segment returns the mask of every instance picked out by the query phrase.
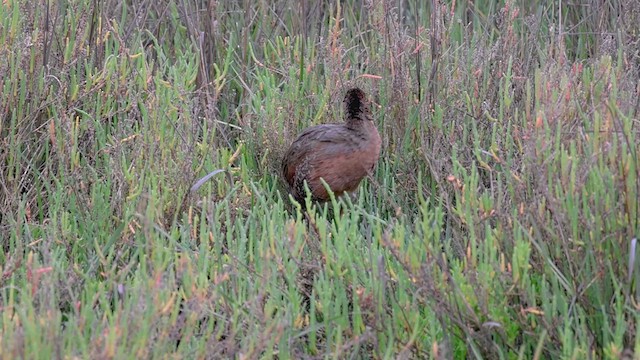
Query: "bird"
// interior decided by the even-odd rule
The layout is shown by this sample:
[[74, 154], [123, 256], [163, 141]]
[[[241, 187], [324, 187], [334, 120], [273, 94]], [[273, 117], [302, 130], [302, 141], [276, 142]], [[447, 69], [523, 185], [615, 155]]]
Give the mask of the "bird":
[[282, 175], [288, 187], [288, 191], [297, 202], [303, 203], [306, 196], [304, 184], [306, 183], [310, 191], [312, 201], [321, 203], [330, 200], [330, 195], [320, 179], [325, 181], [337, 198], [344, 193], [356, 190], [363, 178], [372, 173], [379, 159], [381, 148], [381, 138], [372, 116], [369, 102], [364, 91], [356, 87], [348, 90], [345, 95], [343, 103], [344, 109], [344, 122], [318, 125], [307, 128], [300, 133], [290, 146], [282, 160]]

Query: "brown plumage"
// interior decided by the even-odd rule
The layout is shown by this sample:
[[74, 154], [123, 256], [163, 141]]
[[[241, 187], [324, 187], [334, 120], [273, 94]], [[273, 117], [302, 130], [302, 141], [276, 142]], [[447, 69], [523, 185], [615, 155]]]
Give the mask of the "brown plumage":
[[329, 200], [329, 196], [320, 179], [324, 179], [336, 196], [355, 190], [363, 178], [372, 172], [378, 160], [381, 146], [381, 139], [373, 120], [365, 93], [360, 88], [353, 88], [347, 91], [344, 100], [345, 122], [341, 124], [322, 124], [305, 129], [291, 145], [283, 159], [282, 167], [284, 178], [289, 187], [289, 191], [298, 202], [303, 202], [306, 195], [304, 188], [305, 180], [312, 194], [312, 200], [321, 202]]

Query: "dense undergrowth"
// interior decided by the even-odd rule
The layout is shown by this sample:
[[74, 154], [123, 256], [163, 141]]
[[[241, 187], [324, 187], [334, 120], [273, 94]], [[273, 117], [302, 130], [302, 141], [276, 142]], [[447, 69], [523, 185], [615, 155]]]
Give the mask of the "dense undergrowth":
[[[0, 10], [0, 358], [223, 358], [634, 358], [640, 355], [637, 238], [639, 213], [640, 5], [634, 0], [600, 0], [579, 3], [534, 1], [234, 1], [77, 1], [37, 2], [6, 0]], [[279, 178], [280, 158], [298, 131], [309, 125], [341, 120], [341, 97], [349, 86], [359, 86], [369, 93], [384, 146], [375, 175], [363, 183], [357, 194], [321, 206], [292, 204]], [[194, 194], [188, 192], [197, 179], [214, 169], [225, 169]]]

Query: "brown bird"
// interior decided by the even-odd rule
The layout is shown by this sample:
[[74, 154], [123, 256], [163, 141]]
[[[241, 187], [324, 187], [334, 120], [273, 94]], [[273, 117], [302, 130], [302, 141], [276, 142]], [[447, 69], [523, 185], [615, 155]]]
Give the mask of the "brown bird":
[[355, 190], [363, 178], [372, 172], [379, 158], [381, 146], [381, 138], [373, 121], [368, 101], [364, 92], [358, 88], [353, 88], [347, 91], [344, 100], [345, 122], [341, 124], [322, 124], [305, 129], [291, 145], [283, 159], [282, 168], [284, 178], [289, 186], [289, 191], [298, 202], [302, 203], [306, 195], [304, 185], [305, 180], [311, 192], [312, 200], [323, 202], [331, 199], [320, 179], [324, 179], [336, 196]]

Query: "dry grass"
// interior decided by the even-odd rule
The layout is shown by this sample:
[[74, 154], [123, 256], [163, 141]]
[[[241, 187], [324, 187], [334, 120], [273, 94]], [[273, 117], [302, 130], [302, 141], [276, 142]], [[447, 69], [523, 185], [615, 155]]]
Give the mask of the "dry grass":
[[[51, 4], [3, 1], [0, 12], [0, 71], [0, 307], [0, 358], [79, 357], [298, 358], [342, 357], [411, 358], [632, 358], [640, 349], [636, 333], [638, 297], [636, 247], [639, 211], [640, 5], [634, 0], [612, 0], [550, 4], [533, 1], [369, 1], [317, 2], [301, 1], [173, 2], [64, 1]], [[310, 209], [306, 216], [283, 192], [278, 173], [283, 152], [299, 131], [309, 125], [339, 120], [344, 89], [356, 85], [371, 93], [376, 121], [383, 138], [383, 151], [376, 175], [362, 186], [357, 196]], [[188, 191], [196, 179], [214, 169], [226, 169], [193, 195]]]

